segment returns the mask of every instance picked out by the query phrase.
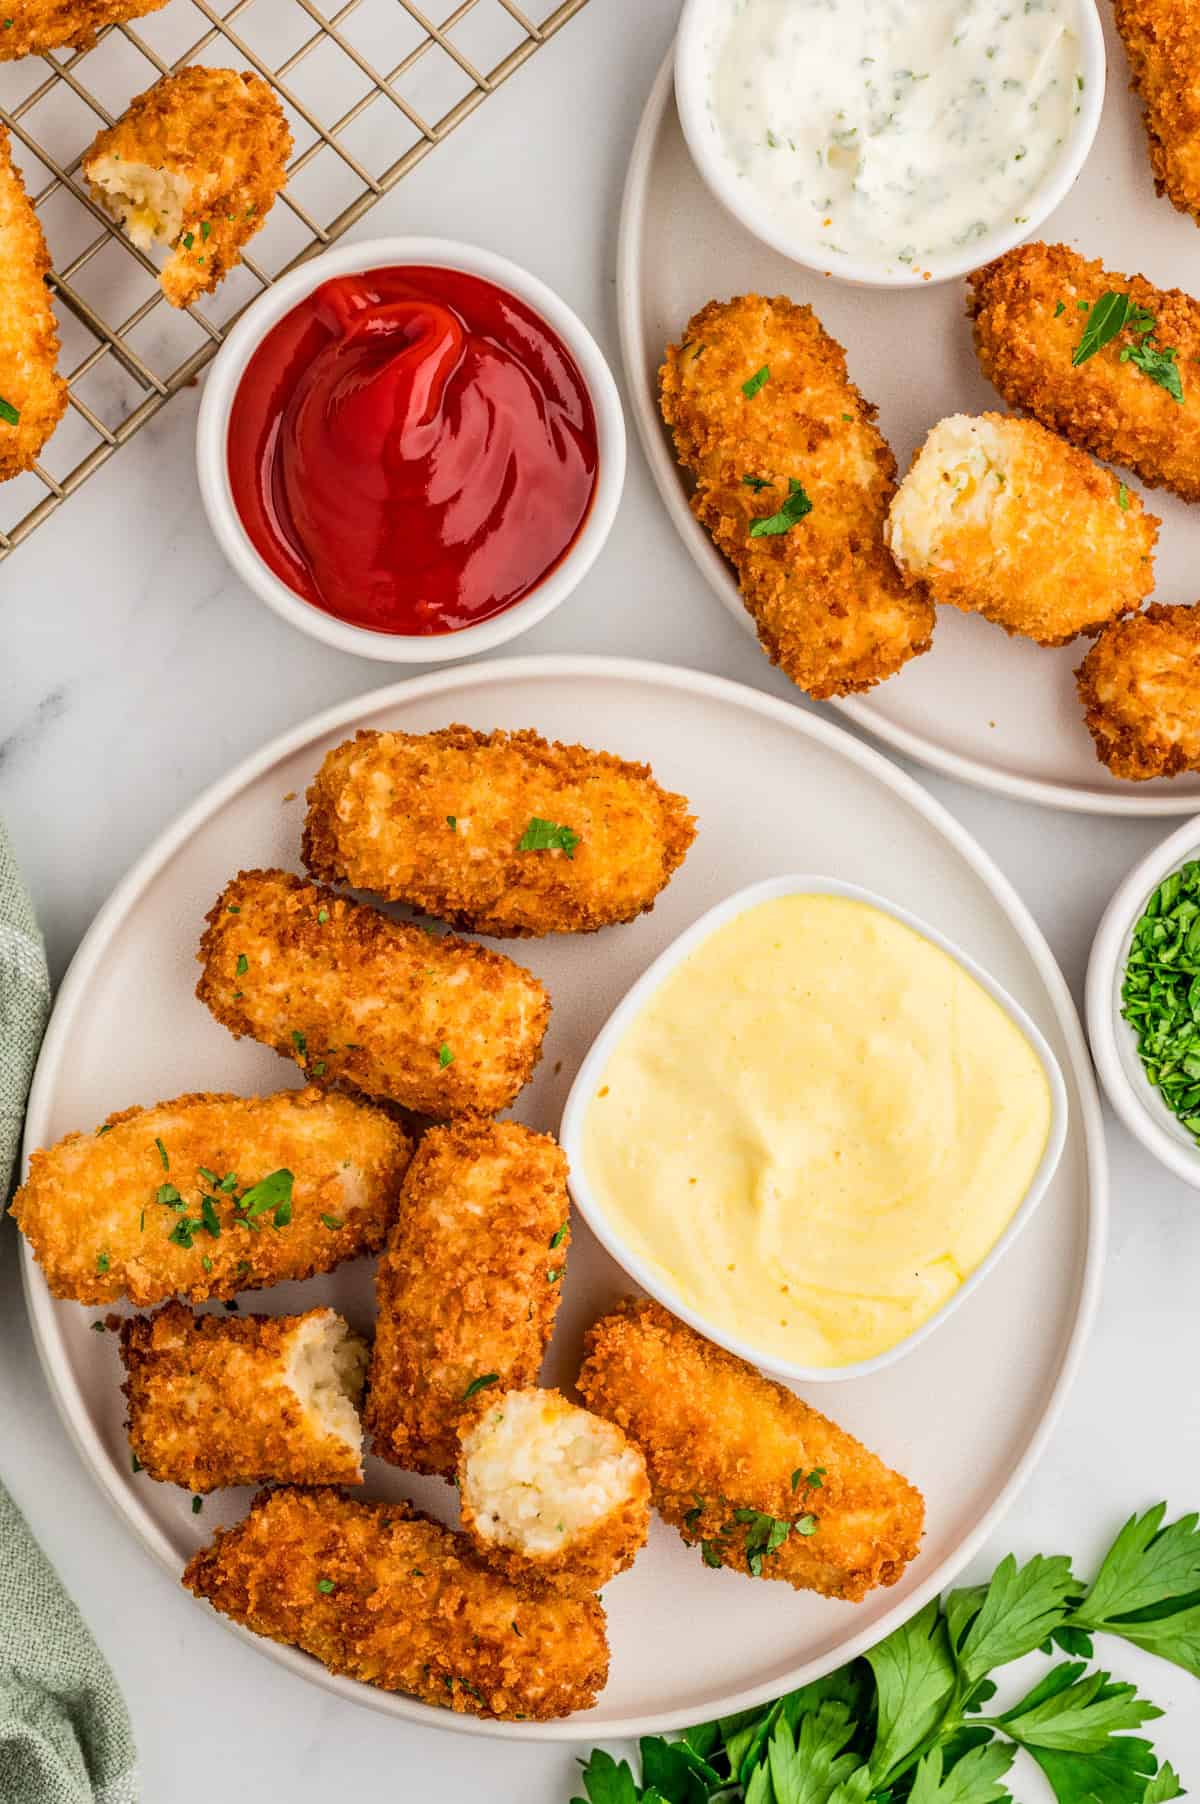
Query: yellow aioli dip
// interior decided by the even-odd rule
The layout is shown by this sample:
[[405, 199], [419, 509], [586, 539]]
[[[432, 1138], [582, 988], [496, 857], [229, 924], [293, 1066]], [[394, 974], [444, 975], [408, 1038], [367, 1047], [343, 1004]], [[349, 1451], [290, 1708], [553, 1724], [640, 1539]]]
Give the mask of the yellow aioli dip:
[[721, 1333], [790, 1363], [836, 1368], [883, 1354], [933, 1316], [985, 1257], [1017, 1211], [1046, 1148], [1053, 1115], [1049, 1082], [1034, 1048], [997, 1002], [943, 950], [878, 908], [850, 898], [797, 893], [752, 906], [724, 924], [670, 972], [621, 1037], [589, 1103], [583, 1125], [583, 1165], [601, 1205], [621, 1241], [658, 1271], [667, 1290]]

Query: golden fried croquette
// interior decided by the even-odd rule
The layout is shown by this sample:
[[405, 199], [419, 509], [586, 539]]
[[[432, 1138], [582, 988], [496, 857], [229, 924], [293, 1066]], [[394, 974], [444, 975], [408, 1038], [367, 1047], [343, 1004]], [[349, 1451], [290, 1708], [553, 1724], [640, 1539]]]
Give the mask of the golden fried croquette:
[[546, 1720], [589, 1707], [607, 1681], [608, 1655], [604, 1611], [597, 1598], [563, 1594], [542, 1586], [516, 1586], [480, 1561], [463, 1537], [416, 1513], [408, 1504], [352, 1500], [331, 1489], [305, 1491], [287, 1488], [258, 1495], [245, 1519], [192, 1557], [182, 1577], [185, 1586], [231, 1619], [275, 1641], [301, 1648], [336, 1673], [455, 1712], [506, 1719]]
[[431, 1130], [423, 1137], [402, 1191], [400, 1209], [377, 1273], [378, 1313], [364, 1416], [377, 1456], [416, 1472], [450, 1474], [458, 1458], [457, 1423], [464, 1404], [488, 1388], [520, 1388], [534, 1383], [558, 1308], [570, 1234], [565, 1157], [553, 1138], [518, 1124], [474, 1118]]
[[650, 1493], [643, 1456], [618, 1426], [572, 1404], [554, 1390], [491, 1390], [478, 1397], [459, 1423], [458, 1485], [463, 1529], [486, 1560], [516, 1580], [532, 1576], [566, 1588], [593, 1592], [631, 1565], [648, 1533]]
[[1197, 84], [1197, 70], [1200, 66], [1200, 16], [1192, 0], [1115, 0], [1114, 19], [1129, 59], [1133, 87], [1142, 101], [1156, 191], [1167, 196], [1175, 207], [1200, 223], [1200, 88]]
[[744, 601], [766, 654], [803, 690], [819, 699], [866, 690], [930, 647], [935, 610], [918, 588], [904, 585], [883, 543], [882, 526], [895, 486], [895, 460], [874, 423], [875, 412], [847, 377], [845, 354], [806, 306], [749, 295], [725, 303], [711, 302], [689, 322], [682, 344], [668, 348], [660, 379], [662, 417], [673, 431], [678, 459], [696, 480], [691, 508], [737, 571]]
[[744, 1361], [710, 1343], [654, 1302], [631, 1300], [592, 1326], [578, 1388], [589, 1407], [622, 1427], [646, 1457], [655, 1508], [691, 1544], [701, 1544], [705, 1565], [721, 1565], [849, 1601], [859, 1601], [874, 1587], [895, 1584], [920, 1547], [925, 1507], [919, 1491], [843, 1430], [778, 1383], [765, 1378]]
[[134, 244], [145, 251], [158, 242], [172, 251], [160, 274], [160, 285], [170, 304], [181, 309], [215, 288], [241, 260], [243, 246], [261, 227], [284, 181], [293, 142], [280, 104], [268, 83], [252, 72], [190, 66], [165, 77], [134, 99], [116, 124], [99, 132], [81, 163], [95, 199], [121, 224]]
[[[1134, 472], [1150, 487], [1165, 486], [1191, 502], [1200, 498], [1200, 302], [1178, 290], [1158, 290], [1141, 276], [1128, 277], [1083, 258], [1066, 245], [1022, 245], [974, 274], [968, 310], [972, 317], [981, 369], [1010, 406], [1021, 408], [1078, 447]], [[1109, 293], [1129, 296], [1134, 321], [1083, 363], [1072, 365], [1095, 302]], [[1183, 396], [1182, 404], [1125, 353], [1147, 345], [1151, 356], [1170, 351]]]
[[988, 413], [977, 417], [953, 415], [932, 428], [893, 500], [885, 533], [905, 578], [921, 581], [936, 601], [985, 616], [1008, 631], [1049, 646], [1059, 645], [1139, 606], [1153, 586], [1153, 553], [1159, 522], [1117, 477], [1034, 421]]
[[59, 337], [45, 277], [51, 266], [42, 228], [13, 161], [8, 133], [0, 126], [0, 481], [30, 469], [57, 425], [67, 405], [67, 385], [58, 374]]
[[145, 16], [163, 7], [168, 0], [13, 0], [10, 18], [6, 18], [0, 31], [0, 63], [65, 46], [80, 50], [90, 47], [99, 32], [109, 26]]
[[363, 732], [328, 754], [308, 794], [303, 860], [312, 876], [408, 902], [458, 927], [506, 938], [594, 930], [646, 913], [686, 854], [695, 833], [686, 798], [661, 790], [647, 765], [628, 763], [606, 752], [547, 742], [533, 731], [481, 733], [456, 725], [428, 734]]
[[1190, 605], [1151, 604], [1144, 612], [1114, 623], [1102, 632], [1076, 672], [1078, 690], [1100, 761], [1117, 777], [1135, 782], [1200, 770], [1200, 608]]
[[534, 975], [498, 952], [389, 919], [372, 908], [281, 871], [243, 871], [227, 886], [209, 913], [198, 956], [204, 968], [196, 994], [237, 1038], [247, 1034], [296, 1062], [310, 1079], [337, 1082], [435, 1118], [506, 1109], [534, 1071], [549, 1018], [549, 996]]
[[127, 1297], [137, 1306], [152, 1306], [176, 1295], [196, 1303], [327, 1271], [349, 1258], [378, 1250], [386, 1236], [411, 1151], [407, 1135], [385, 1112], [357, 1100], [311, 1088], [261, 1097], [198, 1093], [113, 1114], [92, 1134], [71, 1133], [50, 1149], [33, 1152], [25, 1182], [10, 1208], [56, 1296], [96, 1306]]
[[308, 1485], [362, 1482], [361, 1430], [357, 1410], [365, 1377], [368, 1346], [331, 1308], [317, 1308], [297, 1316], [199, 1315], [173, 1301], [151, 1316], [127, 1318], [121, 1327], [121, 1354], [125, 1369], [131, 1450], [150, 1478], [202, 1493], [223, 1487], [282, 1482]]

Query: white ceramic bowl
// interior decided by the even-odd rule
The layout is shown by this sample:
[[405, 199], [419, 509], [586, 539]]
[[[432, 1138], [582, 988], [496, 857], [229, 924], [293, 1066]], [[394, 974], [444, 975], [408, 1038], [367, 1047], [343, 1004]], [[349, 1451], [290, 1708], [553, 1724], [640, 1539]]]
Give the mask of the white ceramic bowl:
[[675, 46], [675, 94], [682, 129], [696, 167], [713, 194], [740, 223], [771, 248], [795, 262], [851, 284], [892, 288], [921, 287], [961, 276], [995, 258], [1027, 238], [1036, 237], [1041, 224], [1065, 197], [1084, 165], [1099, 126], [1106, 80], [1106, 57], [1103, 32], [1095, 0], [1076, 0], [1084, 88], [1073, 126], [1041, 188], [1033, 196], [1019, 224], [1014, 220], [920, 270], [887, 267], [868, 259], [843, 256], [831, 262], [830, 251], [781, 231], [768, 206], [759, 202], [752, 189], [737, 177], [708, 104], [712, 31], [730, 11], [733, 0], [684, 0]]
[[[493, 649], [536, 625], [564, 601], [591, 567], [612, 528], [623, 485], [626, 449], [622, 408], [613, 376], [595, 340], [574, 312], [537, 278], [501, 256], [462, 243], [434, 238], [407, 237], [370, 240], [333, 249], [295, 269], [263, 294], [240, 319], [208, 371], [198, 420], [196, 450], [200, 493], [210, 525], [229, 562], [248, 587], [291, 625], [343, 651], [388, 662], [423, 664], [462, 659]], [[229, 480], [226, 451], [228, 423], [234, 396], [247, 364], [268, 332], [304, 297], [329, 278], [375, 268], [408, 264], [453, 268], [489, 281], [525, 302], [559, 335], [578, 365], [592, 401], [598, 437], [597, 481], [591, 507], [577, 538], [564, 558], [534, 590], [495, 617], [454, 632], [434, 635], [389, 634], [344, 622], [305, 600], [274, 574], [257, 552], [236, 511]]]
[[1121, 992], [1133, 931], [1155, 889], [1173, 871], [1190, 860], [1200, 858], [1200, 816], [1185, 823], [1131, 870], [1111, 899], [1100, 922], [1091, 950], [1086, 983], [1086, 1020], [1093, 1058], [1107, 1098], [1124, 1124], [1161, 1164], [1194, 1188], [1200, 1189], [1200, 1148], [1165, 1105], [1143, 1071], [1133, 1028], [1121, 1016]]
[[[1043, 1197], [1061, 1157], [1067, 1134], [1068, 1106], [1063, 1074], [1044, 1036], [1020, 1006], [978, 964], [935, 929], [882, 896], [855, 885], [820, 875], [786, 875], [759, 882], [734, 893], [699, 918], [653, 962], [612, 1012], [583, 1061], [566, 1101], [559, 1137], [569, 1163], [569, 1184], [575, 1203], [606, 1250], [646, 1292], [707, 1337], [755, 1365], [791, 1381], [809, 1383], [858, 1379], [891, 1365], [921, 1343], [969, 1297], [1010, 1246]], [[609, 1057], [636, 1014], [673, 968], [729, 920], [762, 902], [793, 894], [827, 894], [856, 900], [882, 910], [949, 954], [1000, 1006], [1034, 1049], [1051, 1089], [1051, 1121], [1046, 1148], [1025, 1195], [1004, 1233], [956, 1292], [928, 1320], [888, 1350], [871, 1359], [831, 1368], [787, 1363], [727, 1333], [703, 1315], [686, 1306], [656, 1270], [625, 1243], [608, 1218], [600, 1199], [589, 1182], [583, 1147], [584, 1119]]]

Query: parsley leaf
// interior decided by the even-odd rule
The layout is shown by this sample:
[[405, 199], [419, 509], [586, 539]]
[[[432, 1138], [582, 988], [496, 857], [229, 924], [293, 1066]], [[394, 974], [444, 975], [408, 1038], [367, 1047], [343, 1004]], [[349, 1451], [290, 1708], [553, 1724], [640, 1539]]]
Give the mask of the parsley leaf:
[[755, 476], [750, 474], [743, 474], [741, 481], [743, 485], [749, 487], [756, 493], [760, 492], [764, 489], [774, 486], [772, 480]]
[[[605, 1750], [595, 1749], [583, 1768], [582, 1777], [587, 1796], [587, 1804], [638, 1804], [642, 1794], [636, 1784], [627, 1762], [623, 1760], [618, 1764]], [[571, 1804], [585, 1804], [585, 1800], [573, 1799]]]
[[1164, 389], [1180, 406], [1185, 402], [1181, 375], [1177, 362], [1179, 353], [1176, 347], [1157, 346], [1146, 337], [1137, 345], [1124, 347], [1119, 355], [1121, 363], [1130, 362], [1153, 382]]
[[1049, 1782], [1060, 1804], [1142, 1804], [1150, 1778], [1155, 1774], [1156, 1758], [1150, 1744], [1141, 1737], [1117, 1736], [1101, 1752], [1085, 1755], [1035, 1747], [1028, 1750]]
[[813, 505], [800, 482], [789, 477], [788, 496], [778, 511], [771, 515], [754, 520], [750, 525], [749, 537], [753, 539], [762, 536], [778, 536], [786, 533], [810, 512]]
[[478, 1376], [470, 1382], [463, 1393], [462, 1400], [466, 1401], [483, 1389], [496, 1385], [499, 1381], [499, 1374], [493, 1372]]
[[1036, 1555], [1020, 1568], [1011, 1554], [1002, 1561], [981, 1597], [979, 1588], [952, 1593], [945, 1606], [952, 1648], [965, 1683], [970, 1687], [997, 1668], [1034, 1651], [1063, 1620], [1078, 1589], [1067, 1557]]
[[1072, 356], [1072, 365], [1077, 368], [1109, 343], [1123, 330], [1128, 322], [1131, 308], [1130, 295], [1107, 290], [1092, 306], [1080, 340]]
[[1166, 1505], [1162, 1502], [1141, 1516], [1130, 1516], [1113, 1543], [1091, 1585], [1072, 1614], [1072, 1624], [1092, 1631], [1124, 1632], [1112, 1627], [1113, 1619], [1185, 1596], [1200, 1587], [1200, 1519], [1194, 1512], [1163, 1528]]
[[942, 1748], [936, 1747], [922, 1757], [917, 1766], [908, 1804], [1011, 1804], [1010, 1795], [1001, 1782], [1015, 1760], [1016, 1748], [993, 1742], [972, 1748], [951, 1765], [947, 1765]]
[[936, 1597], [915, 1616], [864, 1655], [875, 1677], [878, 1696], [878, 1724], [870, 1763], [876, 1785], [885, 1785], [892, 1773], [937, 1727], [956, 1682], [956, 1670], [945, 1623]]
[[801, 1719], [794, 1733], [782, 1715], [775, 1725], [768, 1751], [768, 1766], [777, 1804], [828, 1804], [836, 1790], [862, 1766], [858, 1755], [845, 1751], [855, 1732], [855, 1724], [846, 1705], [831, 1701]]
[[1083, 1663], [1075, 1662], [1056, 1666], [1018, 1704], [991, 1721], [1021, 1745], [1077, 1753], [1102, 1752], [1118, 1731], [1140, 1727], [1145, 1722], [1160, 1717], [1163, 1713], [1149, 1701], [1139, 1698], [1133, 1685], [1111, 1683], [1109, 1673], [1099, 1670], [1088, 1673]]
[[747, 400], [754, 398], [770, 379], [769, 366], [764, 365], [742, 385], [742, 393]]
[[279, 1169], [264, 1178], [244, 1192], [236, 1205], [245, 1220], [253, 1220], [269, 1210], [279, 1211], [286, 1202], [290, 1211], [294, 1179], [293, 1173], [286, 1169]]
[[5, 398], [0, 397], [0, 419], [12, 426], [19, 424], [21, 416], [20, 410]]
[[517, 844], [517, 851], [531, 851], [562, 850], [568, 858], [573, 859], [575, 849], [580, 841], [580, 835], [568, 827], [534, 816], [529, 823]]

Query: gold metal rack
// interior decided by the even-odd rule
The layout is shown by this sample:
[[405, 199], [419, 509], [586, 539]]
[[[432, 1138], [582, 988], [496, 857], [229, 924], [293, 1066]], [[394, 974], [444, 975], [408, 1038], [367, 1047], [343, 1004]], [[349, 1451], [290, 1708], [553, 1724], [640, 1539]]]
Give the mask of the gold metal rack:
[[[310, 0], [225, 0], [225, 10], [207, 0], [171, 0], [163, 10], [103, 32], [91, 49], [0, 63], [0, 112], [50, 246], [70, 407], [33, 471], [0, 486], [0, 561], [18, 546], [207, 364], [240, 314], [272, 282], [336, 240], [588, 3], [565, 0], [537, 19], [547, 0], [461, 0], [438, 24], [413, 0], [322, 0], [325, 11]], [[180, 313], [164, 302], [154, 265], [91, 198], [80, 174], [80, 159], [95, 134], [156, 78], [194, 62], [254, 69], [276, 87], [296, 141], [287, 184], [240, 266], [201, 304]]]

